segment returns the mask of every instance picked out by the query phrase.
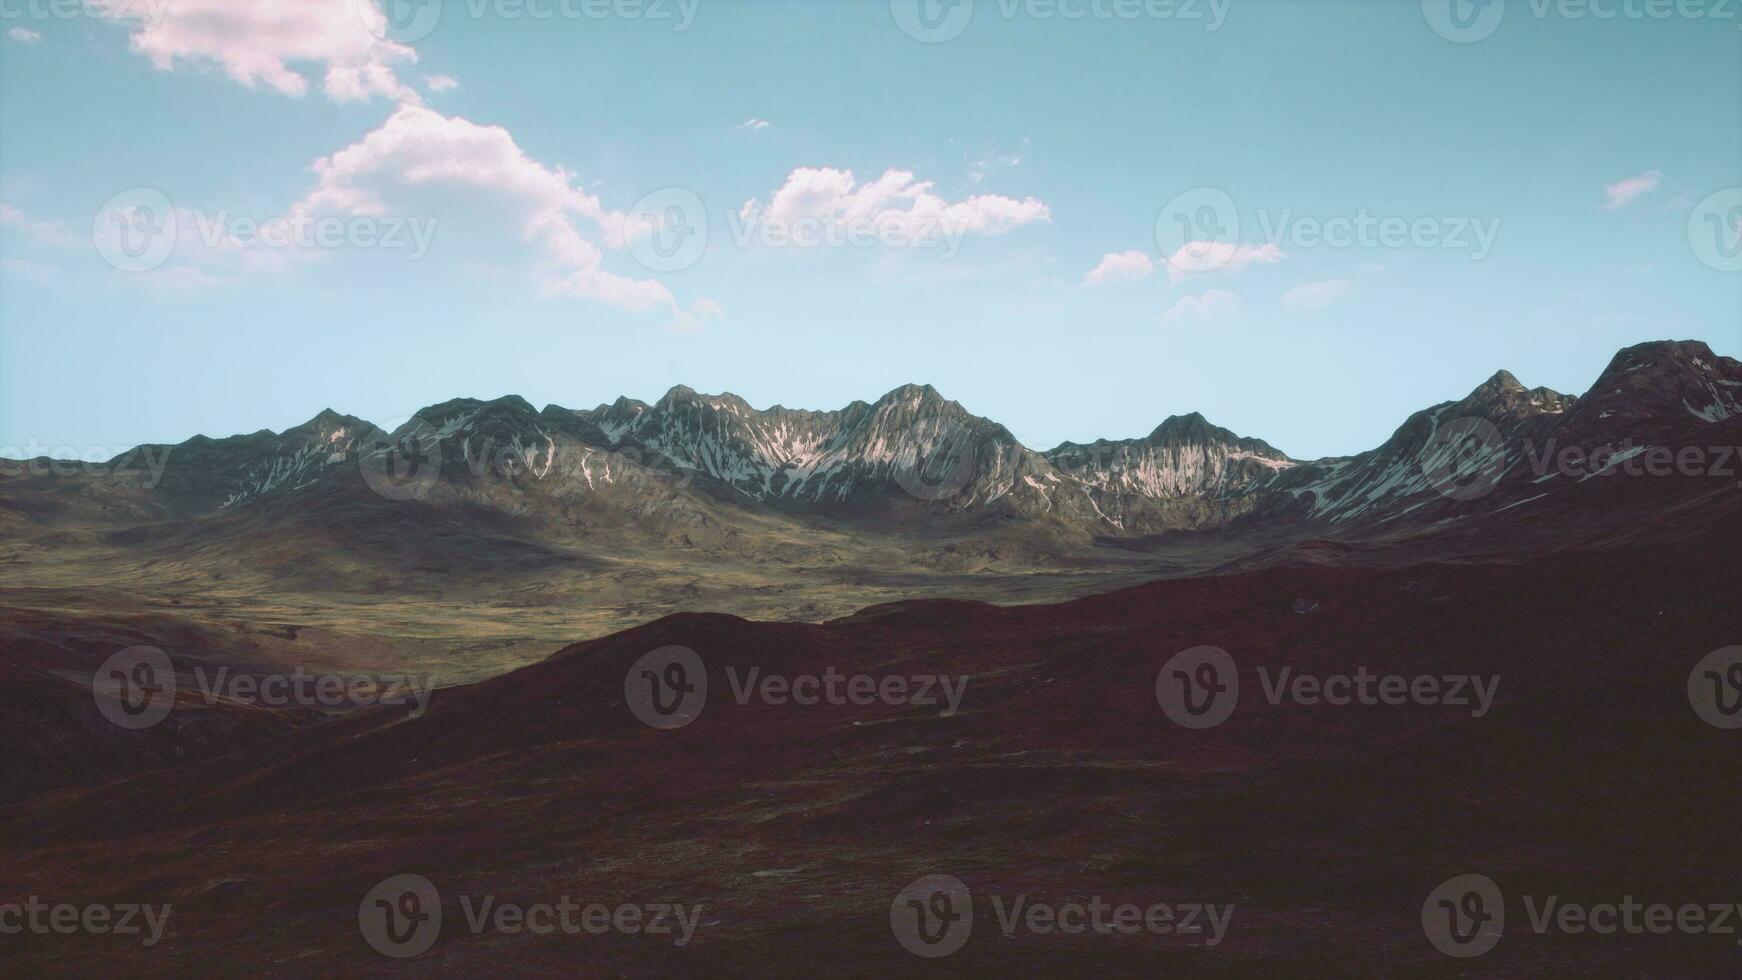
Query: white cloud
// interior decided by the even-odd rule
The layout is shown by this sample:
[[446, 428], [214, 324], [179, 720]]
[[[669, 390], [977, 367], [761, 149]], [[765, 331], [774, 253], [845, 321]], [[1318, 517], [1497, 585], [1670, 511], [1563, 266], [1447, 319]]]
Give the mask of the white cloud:
[[211, 288], [230, 284], [237, 281], [231, 277], [214, 274], [193, 266], [176, 266], [163, 269], [160, 273], [145, 277], [143, 281], [156, 286], [162, 286], [180, 290], [189, 290]]
[[387, 32], [386, 17], [375, 4], [358, 0], [291, 0], [287, 2], [257, 2], [253, 0], [175, 0], [173, 4], [117, 3], [105, 7], [108, 16], [131, 27], [131, 46], [160, 70], [172, 70], [181, 65], [219, 68], [230, 79], [252, 89], [263, 85], [283, 95], [300, 97], [308, 91], [309, 78], [291, 66], [306, 64], [323, 71], [323, 91], [336, 102], [360, 101], [378, 96], [419, 105], [421, 96], [399, 79], [394, 67], [416, 64], [417, 52], [404, 44], [382, 39]]
[[[284, 270], [333, 252], [313, 230], [339, 219], [383, 218], [362, 231], [374, 242], [423, 251], [435, 233], [442, 205], [413, 195], [457, 191], [463, 207], [480, 201], [491, 216], [506, 217], [542, 255], [535, 278], [547, 294], [580, 297], [634, 312], [667, 311], [677, 327], [696, 328], [725, 314], [716, 302], [700, 298], [684, 309], [661, 281], [621, 276], [603, 269], [605, 250], [624, 248], [625, 215], [605, 209], [596, 197], [577, 188], [570, 172], [528, 158], [505, 129], [446, 116], [424, 107], [402, 104], [378, 127], [351, 145], [312, 163], [316, 185], [281, 215], [259, 216], [178, 206], [162, 214], [143, 214], [125, 205], [94, 219], [93, 234], [100, 254], [119, 254], [142, 233], [174, 233], [172, 252], [142, 282], [180, 288], [224, 285], [249, 274]], [[31, 221], [19, 209], [0, 203], [0, 225], [39, 241], [64, 245], [78, 240], [55, 223]]]
[[[353, 145], [314, 162], [318, 185], [297, 207], [314, 213], [389, 214], [389, 199], [404, 189], [449, 186], [484, 192], [499, 200], [498, 208], [520, 225], [526, 241], [537, 243], [545, 258], [538, 274], [545, 292], [591, 299], [631, 311], [663, 309], [680, 312], [673, 294], [658, 280], [623, 277], [602, 269], [603, 248], [623, 248], [624, 215], [606, 210], [594, 196], [576, 188], [568, 170], [548, 167], [526, 156], [507, 130], [437, 113], [426, 108], [402, 105], [378, 128]], [[719, 307], [692, 307], [692, 314], [705, 318]]]
[[1083, 276], [1083, 283], [1092, 287], [1111, 283], [1141, 280], [1155, 274], [1155, 265], [1152, 259], [1143, 251], [1129, 250], [1124, 252], [1105, 254], [1098, 265]]
[[1291, 288], [1282, 296], [1282, 304], [1292, 307], [1313, 310], [1322, 309], [1346, 297], [1352, 292], [1354, 284], [1352, 279], [1339, 279], [1304, 283]]
[[41, 34], [37, 31], [22, 27], [13, 27], [7, 31], [9, 39], [24, 44], [37, 44], [41, 39]]
[[[248, 249], [231, 236], [211, 231], [211, 219], [184, 208], [175, 208], [159, 223], [166, 229], [155, 233], [164, 235], [173, 225], [174, 247], [167, 257], [176, 263], [154, 270], [152, 275], [139, 277], [139, 282], [155, 286], [182, 289], [216, 286], [236, 281], [236, 273], [277, 267], [306, 256], [279, 249]], [[100, 212], [94, 219], [88, 236], [69, 233], [59, 221], [33, 221], [17, 208], [0, 202], [0, 227], [16, 229], [35, 244], [64, 248], [85, 245], [106, 256], [122, 254], [123, 227], [140, 228], [134, 208], [117, 208]], [[10, 273], [48, 285], [58, 285], [66, 281], [60, 267], [24, 259], [7, 259], [6, 268]], [[137, 230], [126, 240], [137, 244]]]
[[44, 286], [55, 286], [60, 284], [62, 279], [59, 267], [30, 260], [6, 258], [0, 260], [0, 274], [12, 276], [37, 283]]
[[891, 169], [873, 181], [859, 184], [851, 171], [828, 168], [801, 168], [793, 170], [765, 205], [757, 199], [745, 202], [739, 216], [791, 227], [810, 221], [893, 229], [914, 242], [940, 230], [947, 235], [998, 235], [1030, 223], [1051, 221], [1049, 206], [1031, 196], [1020, 201], [998, 195], [977, 195], [952, 203], [932, 192], [933, 182], [916, 180], [913, 172]]
[[1170, 283], [1176, 284], [1195, 274], [1214, 272], [1222, 272], [1237, 276], [1248, 264], [1276, 264], [1286, 258], [1286, 253], [1273, 243], [1258, 246], [1208, 241], [1186, 243], [1167, 259]]
[[1160, 322], [1164, 324], [1187, 322], [1205, 323], [1237, 316], [1241, 309], [1240, 299], [1234, 294], [1223, 289], [1211, 289], [1199, 296], [1185, 296], [1160, 316]]
[[[1013, 168], [1020, 165], [1024, 159], [1021, 150], [1010, 152], [991, 152], [978, 159], [970, 161], [967, 166], [967, 175], [970, 182], [976, 184], [982, 183], [994, 170], [1002, 168]], [[1026, 137], [1022, 142], [1023, 148], [1029, 144]]]
[[74, 245], [79, 241], [78, 236], [68, 232], [59, 221], [34, 221], [19, 209], [0, 201], [0, 228], [16, 230], [33, 243], [50, 246], [62, 247]]
[[769, 128], [772, 124], [767, 121], [756, 118], [750, 118], [734, 127], [739, 130], [758, 131]]
[[1663, 174], [1659, 171], [1653, 170], [1605, 186], [1604, 191], [1606, 198], [1604, 210], [1618, 210], [1625, 207], [1636, 199], [1658, 188]]
[[426, 76], [425, 85], [431, 93], [438, 94], [455, 90], [460, 87], [459, 81], [452, 76], [441, 74]]

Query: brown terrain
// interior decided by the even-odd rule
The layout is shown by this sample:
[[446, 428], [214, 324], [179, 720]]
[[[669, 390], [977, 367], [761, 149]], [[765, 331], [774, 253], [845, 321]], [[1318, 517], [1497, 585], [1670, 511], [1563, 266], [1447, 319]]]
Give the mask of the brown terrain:
[[[1600, 933], [1533, 928], [1534, 903], [1742, 903], [1738, 732], [1704, 717], [1689, 689], [1730, 683], [1695, 666], [1742, 641], [1742, 492], [1715, 450], [1742, 445], [1742, 365], [1692, 344], [1631, 347], [1577, 400], [1496, 376], [1463, 401], [1418, 412], [1382, 448], [1343, 460], [1299, 461], [1191, 419], [1121, 445], [1027, 453], [983, 420], [958, 426], [971, 474], [934, 496], [854, 455], [826, 474], [829, 508], [799, 495], [827, 453], [759, 472], [749, 450], [696, 477], [670, 475], [699, 431], [713, 460], [736, 445], [706, 402], [614, 409], [650, 418], [634, 454], [557, 412], [475, 401], [429, 410], [443, 477], [416, 500], [388, 499], [366, 485], [371, 443], [310, 455], [350, 427], [336, 415], [298, 430], [184, 444], [158, 483], [124, 472], [0, 476], [0, 849], [0, 929], [12, 902], [169, 905], [161, 937], [0, 933], [0, 966], [21, 975], [114, 973], [726, 975], [1143, 973], [1357, 975], [1730, 975], [1742, 958], [1734, 932]], [[1210, 905], [1227, 916], [1214, 931], [1062, 932], [1004, 920], [1017, 896], [1029, 904]], [[1505, 896], [1504, 936], [1479, 959], [1447, 957], [1429, 940], [1422, 907], [1443, 881], [1485, 874]], [[538, 934], [515, 920], [467, 921], [486, 896], [497, 906], [671, 904], [698, 911], [684, 936], [627, 928]], [[294, 671], [419, 685], [401, 704], [279, 704], [202, 687], [218, 670], [262, 684]], [[951, 875], [971, 892], [960, 949], [932, 959], [901, 942], [911, 883]], [[1204, 646], [1226, 651], [1240, 690], [1226, 721], [1189, 727], [1169, 712], [1178, 655]], [[1341, 704], [1271, 690], [1289, 676], [1392, 675], [1460, 698]], [[1535, 472], [1528, 459], [1550, 437], [1562, 446], [1698, 448], [1703, 464], [1658, 472], [1584, 463]], [[137, 646], [162, 650], [163, 719], [137, 726], [110, 721], [137, 692], [102, 664]], [[388, 888], [394, 909], [442, 919], [405, 958], [382, 953], [374, 888], [400, 875], [423, 876], [435, 895]], [[908, 685], [885, 697], [794, 704], [782, 683], [837, 676]], [[898, 432], [934, 431], [960, 407], [905, 388], [878, 403], [921, 413]], [[478, 448], [455, 418], [503, 443], [546, 447], [479, 472], [459, 464]], [[1458, 419], [1486, 421], [1488, 450], [1450, 456], [1439, 435]], [[664, 715], [664, 698], [706, 677], [705, 696]], [[631, 433], [606, 406], [581, 421]], [[882, 419], [861, 401], [847, 420]]]

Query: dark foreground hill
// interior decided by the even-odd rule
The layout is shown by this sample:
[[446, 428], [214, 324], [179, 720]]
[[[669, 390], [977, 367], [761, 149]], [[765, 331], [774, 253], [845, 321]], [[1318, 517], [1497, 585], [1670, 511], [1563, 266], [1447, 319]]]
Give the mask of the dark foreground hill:
[[[285, 976], [378, 974], [801, 975], [1158, 973], [1225, 975], [1724, 975], [1739, 962], [1735, 934], [1534, 931], [1526, 902], [1683, 904], [1740, 902], [1742, 752], [1690, 705], [1689, 680], [1701, 658], [1742, 641], [1742, 528], [1731, 520], [1694, 539], [1481, 565], [1433, 563], [1386, 569], [1293, 567], [1164, 582], [1058, 605], [1011, 607], [934, 600], [883, 606], [825, 624], [757, 623], [722, 615], [684, 614], [571, 647], [522, 670], [438, 694], [424, 715], [385, 707], [290, 733], [232, 755], [0, 808], [0, 905], [38, 895], [58, 901], [170, 903], [174, 912], [155, 947], [113, 936], [16, 935], [0, 939], [7, 972], [243, 972]], [[691, 941], [623, 929], [541, 934], [493, 921], [475, 934], [467, 919], [486, 895], [499, 904], [701, 905]], [[1029, 904], [1232, 905], [1220, 933], [1075, 934], [1002, 920], [1019, 895]], [[1504, 938], [1480, 959], [1447, 959], [1424, 934], [1423, 905], [1439, 883], [1468, 872], [1488, 876], [1505, 895]], [[378, 954], [358, 920], [375, 885], [402, 873], [428, 877], [443, 921], [426, 952], [403, 960]], [[891, 923], [905, 888], [925, 875], [953, 875], [969, 890], [972, 927], [958, 951], [933, 961], [908, 952]], [[1175, 655], [1207, 644], [1227, 652], [1238, 674], [1238, 701], [1220, 725], [1178, 725], [1157, 698], [1182, 668]], [[745, 684], [828, 676], [952, 680], [959, 704], [933, 686], [932, 702], [792, 703]], [[1399, 676], [1412, 685], [1402, 703], [1332, 704], [1297, 693], [1270, 700], [1281, 670], [1314, 678]], [[705, 673], [706, 700], [650, 716], [639, 686], [655, 678], [694, 686]], [[687, 672], [670, 673], [674, 644], [694, 652]], [[692, 717], [682, 728], [654, 728], [641, 718]]]

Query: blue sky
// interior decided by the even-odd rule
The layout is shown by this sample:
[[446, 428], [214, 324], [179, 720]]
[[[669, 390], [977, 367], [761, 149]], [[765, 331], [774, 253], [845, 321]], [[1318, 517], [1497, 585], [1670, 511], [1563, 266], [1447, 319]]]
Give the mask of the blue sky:
[[[828, 408], [926, 381], [1031, 445], [1144, 435], [1167, 415], [1191, 412], [1305, 458], [1377, 446], [1411, 411], [1464, 393], [1503, 366], [1529, 384], [1582, 393], [1618, 347], [1647, 339], [1696, 338], [1742, 356], [1742, 276], [1696, 245], [1705, 220], [1726, 221], [1742, 178], [1742, 15], [1606, 18], [1515, 0], [1486, 37], [1448, 39], [1419, 2], [1246, 0], [1177, 6], [1062, 0], [1067, 20], [1046, 0], [989, 0], [934, 9], [958, 35], [927, 43], [902, 31], [906, 0], [822, 3], [668, 0], [659, 8], [546, 0], [452, 0], [429, 31], [357, 12], [355, 1], [126, 0], [108, 15], [51, 16], [45, 0], [6, 0], [0, 22], [0, 446], [66, 455], [298, 424], [328, 406], [382, 422], [462, 394], [587, 407], [623, 394], [651, 400], [676, 383], [769, 405]], [[326, 220], [334, 241], [261, 245], [237, 221]], [[770, 234], [832, 228], [849, 244], [795, 247]], [[146, 231], [174, 228], [174, 249], [158, 256]], [[647, 248], [653, 240], [690, 246], [670, 262]], [[159, 200], [175, 210], [140, 219]]]

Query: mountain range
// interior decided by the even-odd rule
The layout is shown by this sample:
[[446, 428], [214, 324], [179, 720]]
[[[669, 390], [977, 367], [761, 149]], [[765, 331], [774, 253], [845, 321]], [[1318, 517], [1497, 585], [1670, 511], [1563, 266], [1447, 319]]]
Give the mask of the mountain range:
[[[18, 705], [26, 717], [78, 687], [117, 644], [151, 643], [192, 659], [260, 667], [310, 662], [363, 671], [416, 667], [451, 683], [483, 679], [541, 659], [558, 646], [680, 612], [713, 611], [765, 619], [823, 622], [880, 603], [933, 595], [993, 602], [1058, 601], [1162, 579], [1290, 566], [1397, 567], [1425, 562], [1519, 560], [1544, 554], [1695, 539], [1742, 513], [1742, 364], [1695, 342], [1653, 342], [1623, 349], [1582, 396], [1526, 387], [1502, 370], [1461, 399], [1416, 411], [1380, 447], [1351, 457], [1301, 460], [1193, 414], [1166, 419], [1146, 437], [1028, 449], [1005, 428], [918, 384], [832, 411], [754, 408], [738, 397], [675, 388], [652, 404], [622, 398], [592, 409], [536, 408], [519, 397], [441, 402], [388, 429], [332, 410], [288, 430], [136, 448], [100, 466], [54, 466], [42, 459], [0, 465], [0, 653], [42, 683], [41, 696]], [[39, 766], [23, 783], [57, 785], [104, 758], [101, 773], [160, 763], [177, 753], [219, 751], [242, 733], [270, 734], [284, 720], [206, 712], [211, 731], [181, 733], [168, 747], [89, 745], [76, 729], [19, 722], [44, 741], [18, 756]]]
[[[163, 461], [162, 481], [133, 502], [146, 512], [186, 520], [346, 495], [369, 485], [385, 501], [417, 500], [434, 508], [469, 506], [521, 517], [595, 510], [667, 529], [719, 519], [720, 509], [845, 521], [860, 530], [1025, 525], [1064, 539], [1136, 539], [1182, 529], [1287, 528], [1310, 536], [1393, 535], [1400, 527], [1423, 533], [1515, 511], [1534, 516], [1584, 497], [1586, 482], [1656, 445], [1675, 451], [1733, 443], [1734, 420], [1742, 413], [1742, 365], [1697, 342], [1656, 342], [1622, 349], [1583, 396], [1527, 387], [1502, 370], [1460, 399], [1412, 414], [1381, 447], [1350, 457], [1295, 460], [1260, 439], [1239, 436], [1195, 414], [1167, 418], [1146, 437], [1029, 449], [997, 422], [977, 416], [928, 385], [904, 385], [876, 400], [829, 411], [753, 407], [733, 394], [705, 395], [679, 385], [652, 404], [626, 398], [591, 409], [535, 408], [522, 398], [456, 399], [423, 409], [390, 430], [329, 410], [293, 429], [138, 448], [110, 462], [108, 470], [145, 482], [144, 458]], [[1561, 458], [1571, 449], [1584, 457], [1570, 471]], [[1683, 487], [1710, 489], [1722, 481], [1683, 482]]]
[[[890, 939], [890, 898], [921, 875], [956, 874], [976, 893], [974, 938], [948, 965], [962, 973], [1057, 974], [1094, 962], [1128, 972], [1440, 974], [1460, 969], [1419, 938], [1422, 898], [1451, 876], [1481, 870], [1515, 894], [1721, 898], [1738, 865], [1729, 821], [1741, 783], [1732, 735], [1690, 711], [1690, 669], [1737, 643], [1742, 521], [1742, 364], [1695, 342], [1629, 346], [1576, 398], [1496, 373], [1464, 398], [1412, 413], [1381, 446], [1353, 456], [1303, 461], [1192, 414], [1166, 419], [1146, 437], [1035, 449], [924, 385], [831, 411], [787, 410], [676, 388], [652, 404], [623, 399], [588, 410], [455, 398], [387, 427], [328, 410], [294, 429], [136, 448], [97, 467], [22, 461], [0, 466], [0, 849], [0, 904], [39, 894], [146, 896], [176, 909], [162, 949], [7, 936], [3, 953], [28, 969], [252, 970], [374, 976], [385, 963], [358, 934], [359, 900], [396, 874], [428, 873], [453, 924], [476, 894], [536, 903], [572, 887], [594, 898], [690, 901], [706, 908], [693, 949], [590, 936], [585, 947], [451, 927], [413, 969], [472, 974], [512, 957], [531, 972], [800, 974], [843, 947], [863, 952], [846, 971], [882, 976], [920, 963]], [[1059, 944], [1002, 935], [987, 896], [1214, 901], [1239, 909], [1227, 945], [1178, 936]], [[1562, 943], [1513, 928], [1483, 968], [1518, 977], [1568, 969], [1716, 975], [1734, 964], [1735, 944], [1650, 935]], [[1272, 673], [1490, 678], [1491, 706], [1359, 704], [1271, 698]], [[915, 704], [770, 705], [736, 695], [744, 677], [955, 676], [962, 710]], [[1228, 723], [1202, 730], [1169, 723], [1159, 692], [1175, 656], [1208, 645], [1228, 652], [1244, 693]], [[629, 692], [647, 656], [693, 650], [712, 694], [696, 724], [672, 732], [639, 721]], [[415, 678], [429, 709], [264, 703], [242, 693], [291, 674]], [[176, 681], [168, 715], [144, 729], [112, 724], [103, 665], [140, 645], [158, 649]], [[1645, 830], [1700, 848], [1639, 847]]]

